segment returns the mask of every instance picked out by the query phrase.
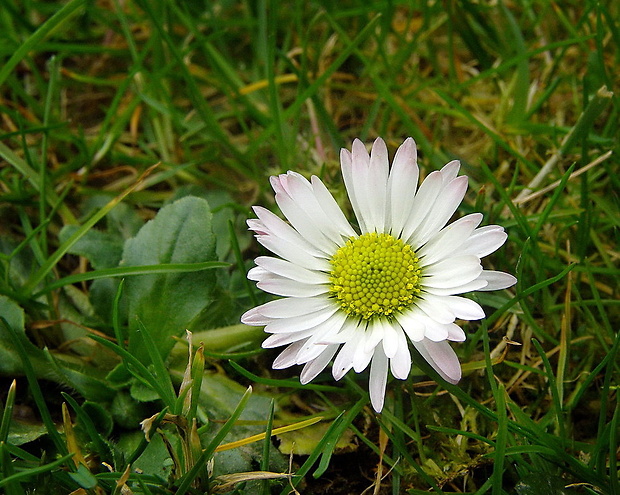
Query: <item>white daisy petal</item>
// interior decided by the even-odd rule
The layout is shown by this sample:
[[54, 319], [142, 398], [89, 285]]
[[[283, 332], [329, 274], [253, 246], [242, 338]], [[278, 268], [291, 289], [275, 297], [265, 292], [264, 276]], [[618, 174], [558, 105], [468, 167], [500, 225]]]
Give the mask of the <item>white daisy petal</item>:
[[446, 288], [453, 287], [465, 284], [478, 278], [483, 271], [478, 258], [474, 256], [468, 255], [443, 260], [428, 267], [424, 267], [423, 280], [424, 287], [439, 288]]
[[467, 176], [462, 176], [453, 180], [444, 186], [441, 191], [441, 201], [437, 201], [434, 206], [432, 214], [427, 216], [424, 223], [420, 226], [416, 232], [416, 242], [422, 245], [428, 241], [432, 236], [442, 229], [456, 210], [463, 199], [467, 188]]
[[481, 280], [485, 280], [488, 284], [484, 288], [478, 289], [480, 290], [487, 291], [504, 289], [512, 286], [516, 284], [517, 280], [515, 277], [507, 273], [489, 270], [484, 270], [481, 274], [479, 278]]
[[325, 237], [338, 245], [342, 236], [350, 237], [355, 234], [349, 223], [345, 219], [344, 215], [331, 195], [322, 183], [317, 177], [313, 176], [310, 183], [300, 175], [289, 172], [290, 176], [288, 182], [288, 192], [293, 203], [299, 206], [310, 220]]
[[352, 153], [345, 149], [341, 149], [340, 158], [342, 175], [350, 202], [352, 206], [356, 218], [357, 218], [359, 226], [362, 232], [367, 232], [366, 226], [358, 199], [354, 184], [353, 161]]
[[[391, 359], [394, 358], [398, 351], [398, 347], [401, 343], [399, 338], [399, 334], [396, 327], [389, 322], [385, 320], [379, 320], [383, 328], [383, 337], [382, 341], [384, 353], [385, 353], [387, 357]], [[398, 328], [401, 334], [403, 329]]]
[[318, 356], [324, 349], [328, 345], [332, 345], [324, 342], [326, 338], [337, 333], [340, 329], [344, 321], [340, 314], [336, 313], [329, 317], [329, 318], [312, 329], [313, 331], [312, 335], [308, 338], [304, 347], [297, 357], [297, 364], [304, 364]]
[[272, 319], [261, 314], [259, 310], [260, 306], [255, 308], [246, 311], [241, 317], [241, 322], [247, 325], [255, 326], [259, 326], [266, 325]]
[[357, 322], [352, 322], [347, 319], [346, 313], [342, 312], [340, 313], [336, 313], [334, 317], [340, 316], [344, 319], [340, 326], [340, 330], [336, 333], [332, 335], [323, 337], [320, 343], [329, 344], [341, 344], [345, 343], [354, 337], [358, 331], [363, 331], [359, 326]]
[[286, 240], [270, 236], [257, 235], [256, 238], [263, 246], [271, 251], [275, 254], [297, 265], [306, 267], [310, 269], [317, 270], [330, 271], [329, 263], [324, 259], [313, 255], [297, 245]]
[[448, 335], [447, 340], [459, 342], [462, 342], [466, 340], [466, 336], [462, 328], [456, 324], [454, 323], [447, 326], [448, 330]]
[[443, 178], [444, 184], [446, 184], [453, 180], [457, 177], [460, 167], [460, 160], [452, 160], [442, 167], [440, 171]]
[[362, 341], [358, 342], [356, 349], [353, 356], [353, 368], [356, 373], [359, 373], [366, 369], [369, 363], [375, 352], [375, 348], [378, 346], [368, 346], [364, 344], [366, 339], [362, 339]]
[[329, 283], [329, 278], [325, 273], [309, 270], [298, 265], [285, 260], [266, 256], [262, 256], [255, 259], [256, 264], [263, 269], [274, 274], [293, 280], [309, 284], [324, 284]]
[[389, 169], [388, 151], [383, 139], [377, 138], [373, 144], [371, 151], [370, 158], [368, 178], [369, 184], [374, 185], [373, 192], [372, 202], [370, 210], [372, 214], [374, 231], [382, 233], [386, 231], [385, 227], [387, 207], [387, 188]]
[[427, 339], [419, 342], [414, 342], [414, 345], [423, 358], [437, 371], [440, 376], [450, 383], [455, 384], [460, 381], [461, 375], [461, 368], [458, 358], [449, 343], [445, 341], [439, 342], [434, 342]]
[[316, 285], [306, 284], [274, 275], [273, 275], [268, 279], [263, 280], [257, 283], [257, 287], [266, 292], [276, 295], [286, 297], [307, 297], [318, 296], [327, 292], [327, 287], [320, 285]]
[[[262, 346], [264, 348], [271, 348], [280, 347], [284, 345], [288, 345], [303, 340], [304, 342], [314, 333], [314, 328], [294, 332], [278, 334], [273, 334], [268, 337], [263, 341]], [[296, 363], [292, 362], [291, 366]]]
[[455, 296], [445, 296], [443, 299], [457, 318], [465, 320], [477, 320], [485, 317], [484, 311], [480, 305], [471, 299]]
[[414, 304], [429, 317], [442, 324], [448, 324], [454, 322], [455, 318], [455, 315], [451, 307], [443, 297], [436, 296], [432, 294], [426, 294], [423, 298], [419, 298]]
[[438, 322], [432, 318], [428, 318], [425, 322], [425, 339], [435, 342], [440, 342], [446, 340], [449, 334], [448, 326], [451, 324], [446, 324]]
[[352, 176], [355, 195], [359, 205], [361, 217], [358, 218], [362, 232], [370, 232], [375, 230], [373, 204], [373, 198], [376, 185], [371, 183], [369, 175], [370, 158], [363, 144], [358, 140], [354, 140], [352, 147], [352, 166], [353, 174]]
[[255, 234], [260, 235], [267, 236], [265, 235], [270, 235], [270, 233], [263, 223], [263, 222], [257, 219], [248, 219], [246, 223], [247, 223], [249, 230], [251, 230], [255, 232]]
[[312, 244], [326, 254], [332, 253], [335, 249], [334, 242], [327, 238], [315, 224], [303, 208], [292, 198], [289, 195], [277, 193], [275, 197], [277, 203], [280, 209], [292, 226], [306, 239], [312, 239]]
[[420, 311], [414, 310], [409, 310], [395, 315], [396, 319], [406, 334], [412, 342], [421, 341], [424, 337], [426, 329], [426, 326], [420, 313]]
[[390, 368], [392, 373], [395, 378], [403, 380], [407, 378], [411, 369], [411, 356], [405, 335], [401, 328], [396, 327], [396, 331], [398, 339], [398, 343], [396, 347], [396, 353], [390, 360]]
[[372, 359], [370, 369], [369, 388], [371, 404], [376, 412], [380, 412], [383, 408], [387, 381], [388, 363], [388, 359], [385, 355], [381, 346], [378, 346], [376, 349]]
[[272, 365], [272, 369], [284, 369], [289, 367], [295, 364], [295, 357], [297, 353], [304, 343], [304, 341], [302, 340], [289, 345], [286, 349], [277, 356]]
[[311, 177], [311, 185], [317, 201], [319, 203], [321, 210], [326, 222], [334, 226], [334, 230], [338, 232], [341, 236], [352, 237], [357, 235], [345, 217], [342, 211], [331, 194], [320, 179], [315, 176]]
[[355, 340], [348, 340], [339, 351], [334, 361], [332, 368], [332, 375], [336, 381], [340, 380], [353, 366], [353, 359], [359, 343]]
[[300, 375], [300, 382], [304, 385], [311, 381], [326, 368], [329, 363], [337, 351], [340, 345], [327, 345], [323, 351], [319, 356], [305, 364]]
[[[293, 228], [269, 210], [256, 206], [252, 208], [260, 221], [260, 226], [254, 225], [260, 228], [260, 231], [256, 231], [257, 239], [263, 236], [271, 238], [275, 238], [279, 241], [284, 241], [297, 247], [310, 255], [315, 256], [322, 254], [314, 245], [304, 238]], [[251, 229], [253, 224], [249, 224]]]
[[478, 290], [482, 290], [488, 283], [487, 281], [482, 279], [479, 277], [474, 280], [464, 284], [452, 287], [441, 288], [437, 288], [426, 286], [425, 291], [432, 294], [442, 296], [447, 296], [465, 293]]
[[460, 250], [461, 254], [472, 254], [481, 258], [493, 253], [503, 245], [508, 237], [502, 226], [490, 225], [476, 229], [466, 242], [462, 245]]
[[403, 144], [399, 147], [395, 155], [388, 182], [388, 196], [389, 218], [392, 236], [400, 236], [409, 212], [411, 211], [417, 188], [417, 184], [419, 177], [419, 169], [417, 163], [417, 150], [415, 142], [412, 138], [407, 138]]
[[248, 272], [247, 279], [258, 282], [269, 278], [272, 274], [271, 272], [261, 267], [257, 266], [250, 269]]
[[422, 183], [419, 188], [413, 202], [401, 234], [401, 238], [405, 239], [414, 249], [418, 249], [422, 245], [417, 240], [415, 236], [416, 229], [424, 222], [427, 216], [431, 213], [437, 197], [441, 190], [443, 181], [440, 171], [436, 171], [430, 173]]
[[476, 253], [463, 252], [464, 243], [467, 243], [472, 233], [482, 220], [483, 216], [478, 213], [474, 213], [461, 218], [445, 227], [435, 235], [423, 246], [417, 251], [423, 265], [429, 265], [447, 257], [458, 251], [460, 255], [467, 254], [472, 254], [476, 255]]
[[326, 297], [323, 298], [317, 296], [308, 298], [289, 298], [273, 300], [255, 308], [250, 311], [256, 311], [261, 315], [269, 319], [284, 318], [311, 314], [332, 305], [332, 301]]
[[270, 333], [286, 333], [303, 330], [315, 327], [327, 321], [338, 309], [332, 305], [323, 309], [316, 311], [311, 314], [296, 316], [288, 318], [275, 319], [269, 322], [265, 327], [265, 332]]
[[365, 337], [365, 341], [364, 352], [372, 352], [377, 345], [383, 340], [384, 336], [384, 327], [383, 323], [381, 319], [375, 319], [369, 323], [368, 327], [364, 335]]
[[320, 356], [327, 347], [327, 345], [322, 344], [318, 344], [315, 342], [309, 342], [313, 339], [309, 338], [305, 343], [301, 350], [298, 353], [294, 364], [299, 365], [304, 365]]

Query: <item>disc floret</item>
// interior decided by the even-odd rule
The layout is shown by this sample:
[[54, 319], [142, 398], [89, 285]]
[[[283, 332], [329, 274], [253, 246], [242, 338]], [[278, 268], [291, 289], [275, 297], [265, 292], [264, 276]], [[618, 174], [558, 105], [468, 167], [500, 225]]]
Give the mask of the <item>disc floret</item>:
[[372, 232], [348, 239], [347, 243], [338, 249], [330, 261], [332, 268], [330, 275], [330, 294], [337, 299], [341, 307], [348, 315], [369, 320], [376, 317], [390, 317], [410, 306], [420, 293], [420, 270], [417, 256], [409, 244], [389, 234]]

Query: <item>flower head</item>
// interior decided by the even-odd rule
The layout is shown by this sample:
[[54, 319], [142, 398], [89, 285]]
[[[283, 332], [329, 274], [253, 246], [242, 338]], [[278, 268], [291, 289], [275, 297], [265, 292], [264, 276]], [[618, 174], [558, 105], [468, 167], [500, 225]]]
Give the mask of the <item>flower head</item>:
[[280, 298], [247, 311], [242, 317], [242, 323], [264, 327], [269, 336], [263, 343], [264, 348], [287, 346], [273, 362], [275, 370], [303, 364], [300, 380], [304, 384], [311, 381], [333, 361], [332, 374], [337, 381], [352, 369], [358, 373], [370, 366], [369, 390], [372, 406], [378, 412], [382, 411], [389, 367], [394, 378], [406, 379], [412, 366], [408, 341], [447, 382], [456, 383], [462, 378], [459, 361], [448, 341], [463, 341], [467, 337], [455, 319], [476, 320], [486, 316], [478, 303], [458, 295], [468, 292], [496, 290], [512, 286], [517, 281], [512, 275], [483, 269], [481, 259], [499, 248], [507, 238], [503, 228], [495, 225], [479, 227], [483, 216], [476, 212], [447, 225], [466, 193], [467, 176], [458, 176], [459, 162], [453, 161], [428, 175], [417, 189], [419, 174], [415, 141], [409, 137], [397, 150], [390, 169], [386, 144], [379, 138], [374, 142], [370, 156], [359, 139], [353, 142], [352, 151], [341, 150], [341, 167], [345, 185], [357, 222], [357, 230], [351, 225], [321, 180], [314, 176], [309, 181], [298, 173], [290, 172], [271, 178], [275, 199], [288, 223], [264, 208], [253, 207], [258, 218], [247, 221], [259, 242], [278, 257], [261, 256], [247, 275], [259, 288]]

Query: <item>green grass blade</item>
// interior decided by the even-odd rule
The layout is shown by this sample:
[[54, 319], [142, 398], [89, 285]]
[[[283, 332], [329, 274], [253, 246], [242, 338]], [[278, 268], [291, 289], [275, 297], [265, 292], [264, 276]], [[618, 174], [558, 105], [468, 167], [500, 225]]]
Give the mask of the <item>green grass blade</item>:
[[[65, 443], [59, 433], [53, 420], [48, 408], [34, 369], [30, 361], [30, 359], [22, 343], [22, 338], [7, 322], [4, 317], [0, 316], [0, 323], [11, 336], [14, 346], [17, 351], [22, 362], [24, 373], [27, 379], [33, 399], [39, 411], [42, 420], [53, 443], [60, 455], [66, 455], [68, 451]], [[74, 463], [69, 463], [71, 468]]]
[[60, 215], [65, 223], [72, 224], [77, 223], [77, 220], [66, 204], [62, 203], [61, 200], [51, 188], [46, 188], [45, 192], [40, 190], [42, 182], [41, 178], [38, 172], [31, 167], [25, 160], [16, 154], [5, 144], [0, 141], [0, 156], [24, 176], [36, 190], [45, 195], [48, 202], [52, 207], [57, 208]]
[[[170, 393], [168, 388], [160, 383], [157, 376], [154, 376], [145, 365], [125, 349], [116, 344], [96, 335], [89, 335], [90, 338], [96, 341], [100, 344], [110, 349], [122, 358], [126, 366], [135, 378], [148, 387], [155, 391], [162, 400], [170, 399]], [[172, 402], [174, 405], [174, 396]]]
[[[302, 465], [297, 471], [295, 475], [295, 479], [291, 479], [290, 486], [287, 486], [281, 493], [281, 495], [289, 495], [291, 487], [294, 488], [301, 482], [303, 478], [310, 470], [317, 460], [332, 437], [334, 432], [344, 420], [344, 416], [345, 412], [341, 412], [334, 420], [314, 449]], [[364, 402], [364, 404], [367, 402], [365, 398], [359, 401], [359, 403]]]
[[[26, 295], [32, 292], [76, 242], [100, 220], [104, 217], [118, 204], [140, 184], [153, 168], [151, 167], [130, 187], [112, 200], [102, 208], [97, 211], [64, 242], [57, 249], [33, 275], [24, 286], [21, 292]], [[0, 143], [0, 152], [1, 148], [2, 143]]]
[[8, 61], [6, 61], [0, 69], [0, 86], [2, 86], [10, 73], [30, 52], [34, 51], [40, 46], [42, 41], [60, 28], [64, 22], [68, 21], [72, 16], [76, 14], [79, 8], [86, 3], [86, 0], [70, 0], [34, 32], [27, 40], [22, 43], [13, 54]]
[[342, 388], [335, 386], [315, 384], [310, 383], [310, 384], [303, 385], [297, 380], [287, 380], [263, 378], [250, 372], [234, 361], [229, 361], [230, 366], [241, 375], [250, 380], [256, 383], [271, 386], [295, 388], [300, 388], [312, 390], [329, 392], [329, 391], [342, 393]]
[[508, 423], [505, 400], [505, 388], [500, 384], [497, 388], [494, 395], [495, 399], [498, 419], [497, 426], [497, 434], [495, 444], [495, 448], [492, 478], [492, 495], [498, 495], [504, 494], [503, 487], [504, 485], [503, 480], [505, 455], [507, 447], [508, 437]]
[[201, 472], [206, 469], [206, 464], [212, 457], [218, 445], [223, 441], [235, 424], [235, 423], [244, 410], [252, 394], [252, 387], [250, 386], [243, 395], [231, 416], [221, 428], [204, 450], [200, 457], [196, 461], [194, 465], [181, 479], [175, 495], [185, 495], [191, 484]]
[[67, 462], [75, 455], [72, 453], [63, 456], [50, 463], [38, 467], [34, 467], [24, 471], [19, 472], [7, 477], [0, 479], [0, 487], [4, 487], [18, 481], [36, 477], [40, 475], [51, 471], [66, 465], [71, 465], [74, 463]]
[[330, 434], [324, 436], [327, 438], [321, 453], [321, 459], [317, 468], [313, 473], [313, 478], [318, 478], [324, 474], [329, 466], [336, 444], [345, 431], [360, 413], [367, 403], [364, 396], [364, 398], [358, 401], [351, 409], [346, 412], [337, 426], [332, 431], [330, 427]]
[[561, 443], [566, 437], [565, 424], [563, 412], [563, 406], [560, 400], [560, 393], [557, 382], [550, 363], [546, 354], [540, 343], [534, 338], [532, 342], [541, 357], [546, 372], [546, 376], [549, 383], [550, 392], [552, 397], [553, 409], [558, 430], [558, 437]]
[[125, 266], [95, 270], [83, 273], [68, 276], [50, 283], [42, 290], [34, 295], [34, 298], [64, 286], [98, 279], [123, 277], [152, 274], [175, 273], [188, 273], [211, 269], [226, 268], [230, 267], [229, 263], [210, 261], [209, 262], [189, 263], [178, 263], [151, 265], [131, 266]]
[[161, 391], [160, 397], [166, 406], [170, 408], [172, 414], [181, 414], [182, 403], [177, 410], [177, 402], [174, 387], [169, 373], [161, 354], [158, 349], [157, 345], [145, 325], [138, 319], [138, 330], [135, 334], [140, 336], [142, 343], [146, 348], [151, 361], [152, 368], [154, 373], [154, 378], [157, 382]]
[[[263, 442], [262, 455], [260, 462], [260, 471], [269, 471], [269, 467], [271, 444], [271, 437], [272, 433], [275, 408], [275, 402], [272, 398], [270, 406], [265, 433], [265, 438]], [[270, 484], [268, 480], [264, 480], [261, 489], [261, 495], [271, 495]]]
[[8, 439], [9, 430], [13, 415], [13, 408], [15, 403], [16, 389], [16, 380], [13, 380], [9, 388], [2, 413], [2, 419], [0, 425], [0, 442], [6, 443]]

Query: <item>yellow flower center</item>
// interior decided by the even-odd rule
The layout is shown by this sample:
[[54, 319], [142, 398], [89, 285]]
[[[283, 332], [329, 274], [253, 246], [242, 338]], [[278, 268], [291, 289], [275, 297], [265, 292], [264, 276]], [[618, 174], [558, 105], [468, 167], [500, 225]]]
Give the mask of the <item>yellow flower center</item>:
[[342, 309], [349, 315], [369, 319], [376, 317], [389, 317], [411, 305], [420, 292], [420, 270], [417, 257], [411, 246], [388, 234], [367, 233], [360, 236], [350, 238], [345, 245], [338, 249], [330, 261], [332, 268], [330, 275], [330, 294], [337, 299]]

